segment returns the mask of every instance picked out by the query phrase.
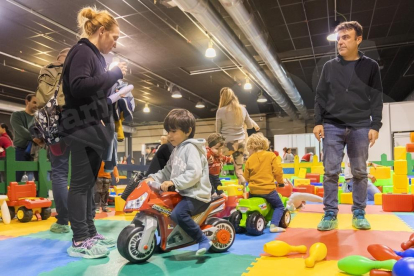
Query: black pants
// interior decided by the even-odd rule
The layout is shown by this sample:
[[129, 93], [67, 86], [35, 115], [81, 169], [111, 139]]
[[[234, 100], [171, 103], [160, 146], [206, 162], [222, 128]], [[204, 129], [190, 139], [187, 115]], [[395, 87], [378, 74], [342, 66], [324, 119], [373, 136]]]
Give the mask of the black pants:
[[96, 181], [95, 190], [95, 205], [97, 209], [105, 207], [108, 205], [109, 191], [109, 185], [110, 187], [112, 181], [111, 179], [98, 177]]
[[198, 243], [201, 241], [203, 234], [201, 230], [199, 225], [191, 217], [199, 214], [206, 210], [209, 204], [190, 197], [183, 197], [181, 201], [175, 207], [171, 214], [171, 219], [176, 223], [192, 238]]
[[69, 142], [69, 148], [71, 152], [71, 180], [68, 198], [68, 203], [69, 219], [73, 233], [73, 237], [76, 242], [81, 241], [94, 236], [97, 232], [93, 221], [95, 213], [94, 194], [94, 189], [95, 183], [101, 164], [103, 151], [86, 145], [77, 141], [73, 140]]
[[212, 188], [211, 194], [217, 193], [217, 195], [220, 195], [224, 192], [220, 190], [217, 190], [218, 186], [222, 186], [222, 184], [220, 180], [219, 175], [213, 175], [209, 174], [209, 177]]

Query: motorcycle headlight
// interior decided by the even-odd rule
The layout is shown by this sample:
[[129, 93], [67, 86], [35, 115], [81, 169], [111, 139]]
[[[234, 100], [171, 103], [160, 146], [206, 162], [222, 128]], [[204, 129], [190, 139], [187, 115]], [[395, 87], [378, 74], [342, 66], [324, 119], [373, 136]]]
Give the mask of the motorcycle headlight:
[[145, 193], [138, 198], [139, 199], [128, 201], [125, 207], [125, 209], [139, 209], [143, 204], [147, 198], [148, 197], [148, 193]]

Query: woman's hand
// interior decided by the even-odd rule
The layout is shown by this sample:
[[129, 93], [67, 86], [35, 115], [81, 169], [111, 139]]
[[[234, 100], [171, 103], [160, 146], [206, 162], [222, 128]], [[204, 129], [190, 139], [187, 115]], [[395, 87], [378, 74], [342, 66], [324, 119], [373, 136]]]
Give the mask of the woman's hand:
[[168, 190], [168, 187], [172, 186], [175, 184], [171, 181], [164, 181], [161, 185], [160, 189], [165, 192], [169, 191]]

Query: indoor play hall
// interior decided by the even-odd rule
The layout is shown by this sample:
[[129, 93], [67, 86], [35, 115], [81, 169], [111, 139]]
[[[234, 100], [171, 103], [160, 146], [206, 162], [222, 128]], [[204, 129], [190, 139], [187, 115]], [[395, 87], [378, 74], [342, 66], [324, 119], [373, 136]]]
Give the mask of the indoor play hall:
[[16, 0], [0, 0], [0, 245], [0, 275], [14, 276], [135, 275], [168, 276], [191, 275], [256, 276], [414, 276], [414, 20], [414, 0]]

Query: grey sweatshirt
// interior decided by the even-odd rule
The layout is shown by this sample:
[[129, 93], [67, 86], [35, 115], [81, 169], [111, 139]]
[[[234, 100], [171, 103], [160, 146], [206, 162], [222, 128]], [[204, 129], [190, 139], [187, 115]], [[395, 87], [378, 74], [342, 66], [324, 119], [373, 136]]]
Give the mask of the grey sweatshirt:
[[163, 169], [154, 174], [150, 174], [149, 177], [160, 183], [167, 181], [172, 181], [177, 191], [180, 195], [193, 198], [205, 202], [211, 202], [211, 185], [209, 179], [209, 173], [208, 162], [206, 156], [205, 139], [187, 139], [177, 146], [172, 152], [169, 160]]
[[[227, 109], [227, 106], [218, 109], [216, 115], [216, 132], [221, 134], [225, 137], [225, 142], [228, 142], [236, 140], [243, 140], [246, 138], [243, 126], [243, 123], [238, 123], [232, 111]], [[252, 121], [245, 107], [241, 106], [242, 109], [243, 121], [247, 126], [248, 129], [254, 128], [253, 127]]]

